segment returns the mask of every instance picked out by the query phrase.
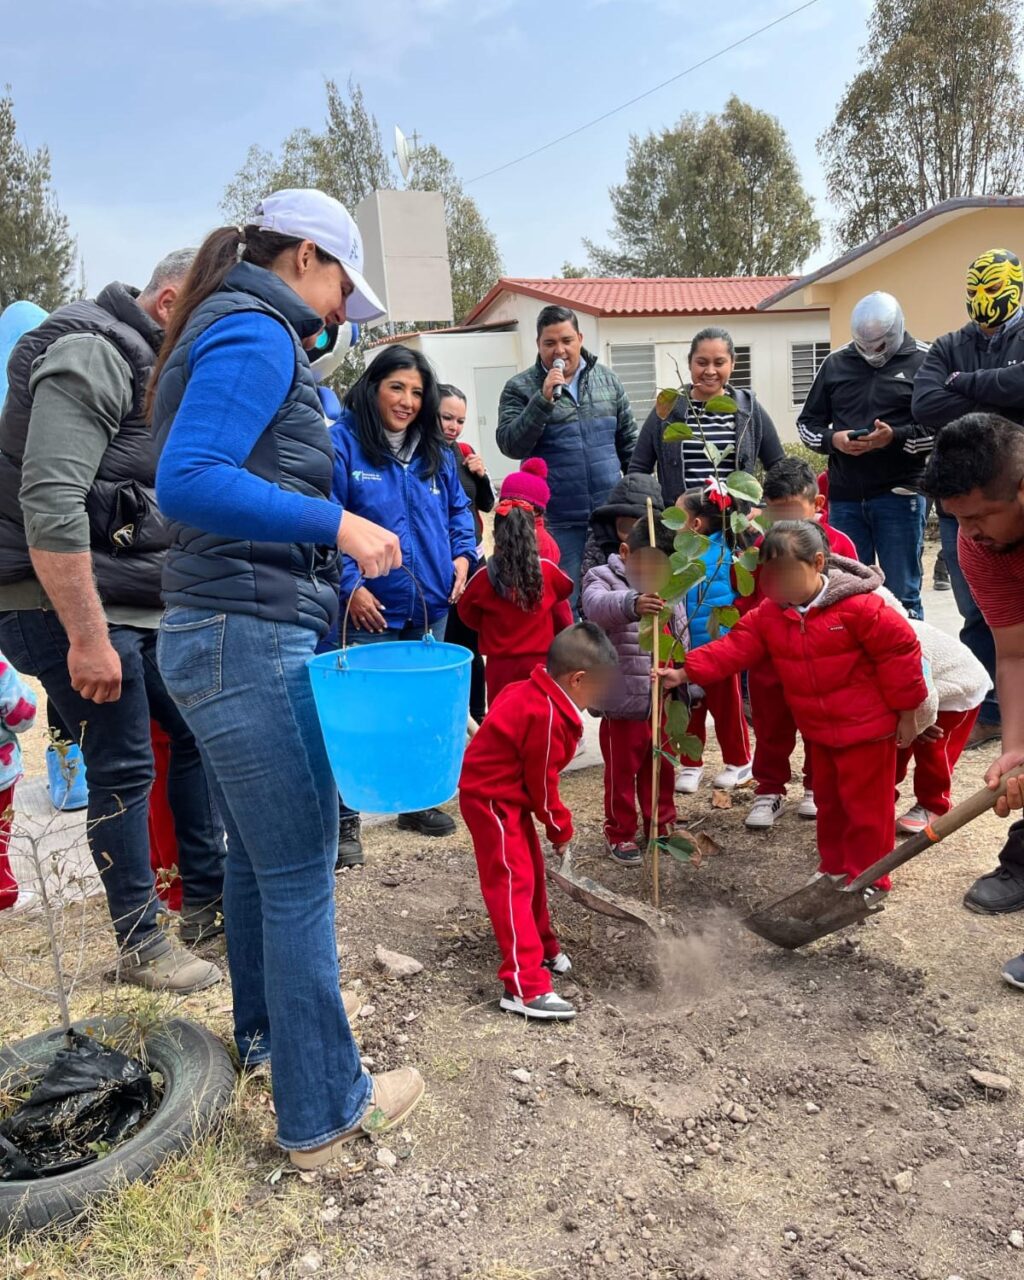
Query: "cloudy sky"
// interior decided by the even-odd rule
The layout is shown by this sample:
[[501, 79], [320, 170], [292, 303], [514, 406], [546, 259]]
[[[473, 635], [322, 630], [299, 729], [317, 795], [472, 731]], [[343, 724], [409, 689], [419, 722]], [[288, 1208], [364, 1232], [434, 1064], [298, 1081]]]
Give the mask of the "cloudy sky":
[[113, 278], [142, 283], [153, 260], [218, 225], [222, 191], [253, 142], [273, 148], [297, 125], [318, 126], [323, 116], [323, 79], [357, 79], [388, 140], [395, 124], [439, 146], [451, 157], [496, 234], [509, 275], [556, 275], [565, 259], [583, 262], [582, 236], [604, 241], [610, 221], [607, 186], [621, 178], [629, 135], [669, 126], [683, 111], [717, 111], [732, 92], [779, 117], [792, 140], [805, 181], [825, 219], [830, 216], [814, 145], [855, 67], [870, 5], [864, 0], [822, 0], [748, 43], [555, 147], [489, 177], [472, 180], [631, 99], [799, 5], [801, 0], [587, 0], [560, 6], [548, 0], [115, 0], [0, 0], [3, 54], [0, 81], [9, 82], [23, 140], [51, 147], [55, 189], [80, 243], [90, 290]]

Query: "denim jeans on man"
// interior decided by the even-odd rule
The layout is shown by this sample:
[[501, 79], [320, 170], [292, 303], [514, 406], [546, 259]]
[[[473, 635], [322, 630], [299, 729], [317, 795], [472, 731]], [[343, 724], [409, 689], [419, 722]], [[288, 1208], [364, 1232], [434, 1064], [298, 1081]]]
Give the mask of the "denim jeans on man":
[[910, 616], [919, 619], [924, 617], [921, 598], [922, 572], [921, 559], [923, 547], [926, 501], [922, 496], [884, 493], [862, 501], [831, 500], [829, 506], [829, 523], [852, 539], [862, 562], [869, 565], [877, 563], [884, 574], [886, 587], [899, 599]]
[[581, 580], [582, 559], [589, 529], [588, 525], [571, 525], [547, 524], [548, 531], [557, 543], [560, 553], [560, 568], [574, 582], [573, 593], [570, 599], [570, 604], [574, 617], [579, 618], [579, 603]]
[[313, 654], [317, 636], [311, 628], [179, 605], [166, 611], [157, 647], [161, 674], [204, 752], [227, 831], [225, 922], [234, 1007], [235, 1042], [243, 1062], [272, 1061], [272, 1083], [282, 1148], [308, 1150], [333, 1140], [360, 1119], [370, 1099], [372, 1083], [363, 1069], [341, 1001], [335, 929], [334, 878], [338, 832], [337, 792], [317, 717], [306, 662]]
[[122, 669], [121, 697], [115, 702], [97, 703], [82, 698], [71, 686], [67, 665], [69, 640], [55, 612], [42, 609], [0, 612], [0, 649], [18, 671], [38, 678], [64, 724], [81, 743], [88, 777], [88, 840], [102, 882], [120, 947], [135, 950], [157, 932], [159, 907], [150, 860], [148, 814], [154, 767], [149, 720], [162, 726], [172, 742], [167, 794], [174, 815], [185, 908], [220, 903], [224, 871], [224, 832], [213, 806], [200, 754], [191, 733], [160, 678], [156, 659], [157, 631], [113, 624], [109, 630], [110, 642], [120, 657]]
[[[383, 632], [373, 632], [349, 627], [347, 631], [347, 640], [349, 644], [363, 645], [394, 641], [421, 641], [424, 635], [423, 626], [410, 622], [400, 629], [389, 629]], [[429, 626], [430, 632], [438, 643], [444, 642], [448, 617], [447, 613]], [[358, 812], [345, 805], [343, 798], [339, 797], [340, 807], [338, 816], [342, 819], [360, 816]]]
[[940, 509], [939, 524], [941, 544], [957, 608], [963, 621], [959, 638], [982, 664], [993, 682], [993, 689], [986, 695], [979, 712], [978, 723], [996, 726], [1002, 722], [995, 687], [996, 659], [994, 638], [979, 609], [959, 565], [958, 552], [958, 522], [954, 517], [943, 514]]

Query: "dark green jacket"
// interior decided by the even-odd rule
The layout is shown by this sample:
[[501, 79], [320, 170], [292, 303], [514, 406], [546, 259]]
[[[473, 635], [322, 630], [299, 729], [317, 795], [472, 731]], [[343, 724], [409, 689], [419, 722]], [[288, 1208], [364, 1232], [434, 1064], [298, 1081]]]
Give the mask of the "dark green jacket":
[[612, 488], [628, 466], [637, 437], [637, 428], [626, 392], [615, 374], [584, 349], [582, 355], [584, 366], [579, 382], [579, 406], [566, 391], [557, 401], [549, 402], [540, 391], [547, 373], [539, 358], [533, 366], [507, 381], [500, 398], [497, 443], [503, 454], [514, 459], [540, 457], [547, 463], [551, 500], [546, 513], [548, 525], [586, 525], [593, 509], [604, 504]]

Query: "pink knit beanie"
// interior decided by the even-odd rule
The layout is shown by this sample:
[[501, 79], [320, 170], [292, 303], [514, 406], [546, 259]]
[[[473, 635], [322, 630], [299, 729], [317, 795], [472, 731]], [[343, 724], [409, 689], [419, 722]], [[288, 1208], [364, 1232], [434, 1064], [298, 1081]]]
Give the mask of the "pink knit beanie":
[[547, 465], [541, 458], [529, 458], [523, 462], [521, 470], [510, 474], [502, 481], [500, 492], [500, 500], [515, 499], [528, 502], [541, 511], [545, 511], [550, 499], [550, 490], [546, 480], [548, 469]]

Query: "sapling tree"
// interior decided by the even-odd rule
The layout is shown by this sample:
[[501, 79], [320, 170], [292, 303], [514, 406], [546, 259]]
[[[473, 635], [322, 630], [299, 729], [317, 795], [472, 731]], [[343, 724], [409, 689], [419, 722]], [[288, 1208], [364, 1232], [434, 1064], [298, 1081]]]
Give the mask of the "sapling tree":
[[[703, 750], [699, 739], [690, 730], [690, 707], [686, 700], [672, 698], [665, 708], [658, 669], [670, 664], [685, 664], [688, 635], [679, 635], [672, 627], [681, 603], [689, 620], [703, 605], [709, 586], [719, 572], [731, 573], [739, 595], [748, 597], [755, 589], [754, 573], [760, 556], [756, 546], [744, 544], [761, 528], [761, 518], [749, 514], [750, 507], [761, 500], [761, 485], [752, 474], [728, 466], [736, 456], [738, 444], [720, 447], [708, 439], [704, 428], [705, 414], [737, 413], [737, 403], [724, 393], [703, 402], [693, 400], [681, 376], [679, 387], [660, 390], [655, 407], [658, 418], [665, 424], [663, 438], [668, 443], [699, 439], [704, 454], [710, 462], [715, 490], [733, 500], [721, 503], [721, 540], [688, 529], [688, 512], [675, 505], [660, 513], [662, 524], [675, 532], [673, 553], [667, 558], [654, 548], [653, 516], [647, 564], [652, 566], [658, 580], [657, 592], [666, 603], [660, 613], [640, 620], [640, 648], [651, 653], [654, 676], [652, 687], [652, 824], [645, 855], [645, 869], [655, 906], [659, 901], [658, 857], [661, 851], [682, 862], [699, 861], [699, 850], [693, 838], [681, 832], [661, 833], [657, 825], [661, 760], [667, 758], [675, 769], [681, 755], [695, 759]], [[712, 606], [707, 624], [712, 638], [731, 628], [739, 619], [739, 610], [733, 606]], [[682, 398], [687, 411], [680, 418], [668, 420]], [[734, 540], [737, 548], [729, 565], [728, 541]], [[709, 562], [708, 551], [717, 546], [717, 556]]]

